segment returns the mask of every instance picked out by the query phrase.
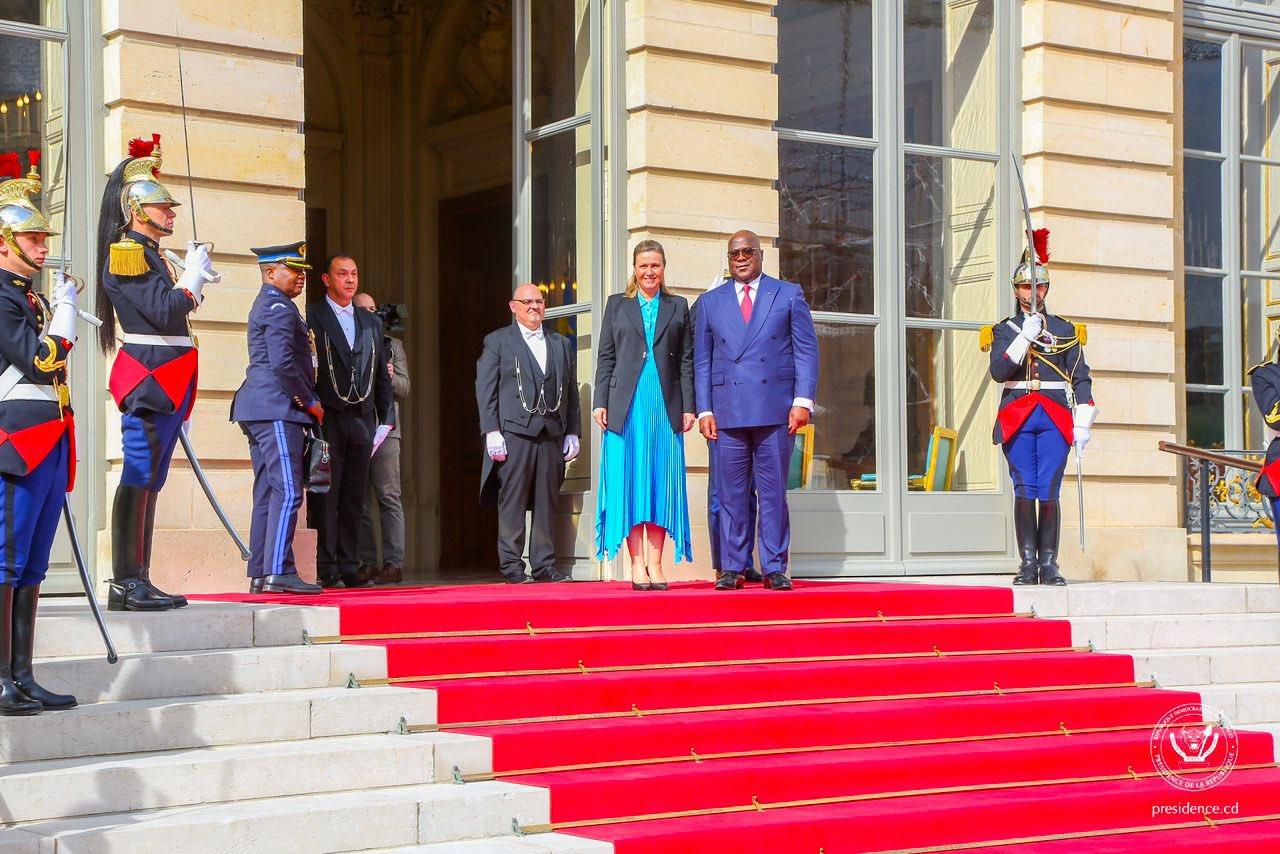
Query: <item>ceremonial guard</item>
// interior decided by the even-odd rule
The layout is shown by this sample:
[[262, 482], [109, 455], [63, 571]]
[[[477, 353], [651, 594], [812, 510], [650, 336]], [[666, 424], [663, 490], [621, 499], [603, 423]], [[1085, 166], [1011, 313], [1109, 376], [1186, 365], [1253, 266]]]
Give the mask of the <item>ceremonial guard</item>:
[[196, 397], [198, 355], [187, 317], [201, 304], [203, 286], [214, 277], [206, 244], [189, 243], [180, 278], [162, 256], [157, 240], [172, 234], [177, 202], [158, 178], [162, 158], [158, 134], [149, 141], [134, 139], [129, 146], [129, 156], [110, 173], [102, 201], [98, 237], [98, 305], [104, 309], [99, 341], [104, 354], [117, 349], [116, 315], [119, 319], [121, 348], [110, 373], [109, 388], [122, 415], [123, 466], [112, 509], [113, 575], [108, 602], [109, 610], [157, 611], [186, 605], [185, 597], [166, 594], [151, 584], [149, 574], [156, 507], [183, 424], [190, 416]]
[[0, 431], [0, 587], [0, 715], [27, 715], [76, 706], [74, 696], [51, 693], [35, 682], [32, 665], [38, 594], [48, 568], [50, 551], [65, 500], [74, 478], [74, 426], [67, 386], [67, 357], [76, 339], [76, 288], [70, 279], [56, 273], [53, 306], [33, 286], [48, 253], [46, 242], [53, 229], [28, 198], [42, 189], [36, 170], [40, 152], [29, 152], [30, 174], [21, 178], [18, 153], [1, 154], [0, 175], [9, 179], [0, 183]]
[[[1264, 465], [1255, 485], [1259, 492], [1271, 503], [1273, 520], [1280, 519], [1280, 431], [1280, 365], [1275, 361], [1267, 361], [1252, 367], [1248, 372], [1253, 398], [1263, 419], [1267, 446]], [[1280, 537], [1280, 523], [1275, 528], [1278, 539]]]
[[310, 329], [292, 300], [302, 294], [308, 265], [304, 242], [289, 245], [250, 249], [258, 258], [263, 283], [247, 317], [249, 362], [245, 379], [233, 398], [231, 416], [248, 438], [254, 474], [253, 508], [248, 569], [251, 593], [320, 594], [323, 588], [307, 582], [297, 576], [293, 545], [297, 515], [303, 499], [304, 427], [323, 422], [324, 411], [315, 392], [316, 354]]
[[1036, 262], [1032, 264], [1030, 247], [1026, 250], [1012, 280], [1017, 307], [1013, 316], [981, 331], [982, 349], [990, 351], [991, 378], [1004, 386], [992, 440], [1003, 447], [1015, 488], [1014, 523], [1020, 563], [1015, 585], [1066, 585], [1058, 566], [1060, 530], [1060, 488], [1070, 447], [1082, 454], [1098, 411], [1093, 401], [1089, 369], [1083, 351], [1087, 336], [1086, 327], [1049, 313], [1044, 303], [1049, 288], [1047, 228], [1034, 231]]

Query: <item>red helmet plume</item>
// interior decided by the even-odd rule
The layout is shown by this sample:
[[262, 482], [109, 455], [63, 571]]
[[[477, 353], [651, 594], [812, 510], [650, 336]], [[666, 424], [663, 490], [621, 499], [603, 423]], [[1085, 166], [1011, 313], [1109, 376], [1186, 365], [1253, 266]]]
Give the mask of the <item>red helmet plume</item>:
[[1042, 265], [1048, 263], [1050, 257], [1048, 248], [1049, 232], [1049, 228], [1040, 228], [1033, 231], [1032, 236], [1038, 263]]

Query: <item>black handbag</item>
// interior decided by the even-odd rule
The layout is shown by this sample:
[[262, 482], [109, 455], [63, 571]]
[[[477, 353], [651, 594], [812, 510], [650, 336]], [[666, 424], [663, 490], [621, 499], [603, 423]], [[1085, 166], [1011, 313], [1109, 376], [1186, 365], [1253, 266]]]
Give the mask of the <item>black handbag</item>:
[[304, 446], [305, 472], [305, 489], [312, 494], [324, 494], [329, 491], [332, 479], [329, 443], [324, 439], [319, 426], [306, 428]]

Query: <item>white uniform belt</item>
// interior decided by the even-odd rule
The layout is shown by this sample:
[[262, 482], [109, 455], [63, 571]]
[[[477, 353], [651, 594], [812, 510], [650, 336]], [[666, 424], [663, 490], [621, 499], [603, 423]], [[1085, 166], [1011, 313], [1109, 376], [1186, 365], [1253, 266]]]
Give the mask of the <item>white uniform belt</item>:
[[192, 338], [185, 336], [171, 336], [129, 333], [125, 332], [122, 336], [123, 343], [128, 344], [152, 346], [185, 347], [194, 347]]
[[1031, 380], [1029, 381], [1007, 381], [1003, 383], [1004, 388], [1008, 389], [1037, 391], [1046, 390], [1054, 390], [1065, 391], [1068, 387], [1068, 383], [1064, 381], [1051, 381]]
[[0, 402], [6, 402], [20, 400], [59, 402], [56, 389], [52, 386], [38, 385], [22, 381], [11, 388], [0, 398]]

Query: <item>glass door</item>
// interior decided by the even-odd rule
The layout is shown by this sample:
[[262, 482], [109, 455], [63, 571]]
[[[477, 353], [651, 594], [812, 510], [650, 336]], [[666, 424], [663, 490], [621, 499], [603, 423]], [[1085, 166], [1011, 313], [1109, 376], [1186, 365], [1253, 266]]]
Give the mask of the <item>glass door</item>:
[[978, 340], [978, 329], [1008, 313], [1009, 191], [1001, 161], [1008, 149], [1011, 50], [1006, 44], [1009, 0], [787, 0], [779, 4], [779, 265], [781, 276], [803, 286], [814, 313], [820, 346], [821, 372], [812, 436], [799, 439], [792, 495], [793, 563], [800, 575], [861, 575], [989, 569], [1012, 552], [1004, 464], [990, 437], [997, 399]]

